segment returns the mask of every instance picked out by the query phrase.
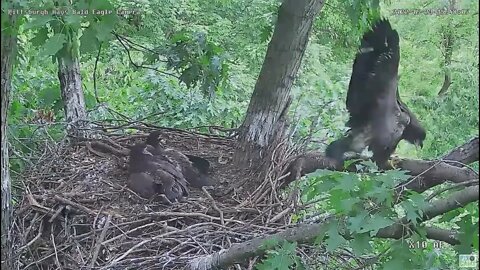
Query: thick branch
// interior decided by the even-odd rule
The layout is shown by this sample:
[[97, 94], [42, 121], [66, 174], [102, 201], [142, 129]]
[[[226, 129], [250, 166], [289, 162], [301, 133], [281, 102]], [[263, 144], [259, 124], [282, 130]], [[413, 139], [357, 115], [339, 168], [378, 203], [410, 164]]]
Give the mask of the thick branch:
[[402, 160], [397, 163], [399, 167], [410, 172], [415, 177], [405, 183], [398, 186], [395, 192], [400, 192], [406, 189], [415, 191], [420, 193], [432, 187], [443, 183], [446, 181], [451, 181], [457, 183], [468, 181], [478, 178], [478, 173], [468, 167], [458, 167], [454, 165], [448, 164], [444, 161], [434, 161], [412, 160]]
[[460, 146], [456, 148], [444, 156], [443, 155], [442, 160], [452, 160], [457, 162], [451, 164], [460, 167], [462, 163], [465, 164], [469, 164], [479, 160], [479, 137], [477, 136]]
[[[250, 257], [264, 255], [266, 250], [261, 247], [266, 241], [273, 240], [280, 240], [295, 241], [299, 243], [308, 243], [314, 241], [316, 237], [324, 232], [327, 228], [328, 221], [323, 223], [304, 224], [300, 224], [295, 227], [287, 229], [284, 231], [268, 236], [259, 237], [243, 243], [234, 244], [231, 248], [212, 254], [194, 259], [190, 264], [190, 269], [194, 270], [201, 269], [224, 268], [227, 266], [240, 262]], [[432, 203], [424, 210], [424, 214], [421, 221], [425, 221], [447, 212], [464, 206], [479, 199], [479, 186], [473, 186], [453, 194], [448, 198], [442, 200], [438, 200]], [[406, 219], [398, 220], [395, 224], [378, 231], [375, 237], [382, 238], [391, 238], [398, 239], [409, 236], [409, 230], [404, 229], [408, 226]], [[457, 233], [436, 228], [427, 228], [427, 237], [437, 240], [444, 241], [451, 244], [459, 244]], [[331, 216], [328, 220], [332, 220]]]
[[459, 233], [455, 231], [451, 230], [449, 230], [433, 227], [427, 227], [426, 230], [426, 235], [428, 239], [436, 240], [451, 244], [452, 245], [456, 245], [460, 244], [459, 237]]
[[448, 198], [444, 199], [440, 199], [430, 204], [430, 206], [424, 211], [423, 220], [428, 220], [440, 215], [458, 208], [463, 207], [467, 204], [479, 200], [479, 187], [477, 184], [476, 186], [468, 187], [463, 190], [454, 193]]
[[[394, 160], [398, 168], [408, 171], [414, 177], [398, 187], [396, 192], [400, 192], [406, 189], [422, 192], [432, 187], [444, 183], [446, 180], [458, 183], [478, 178], [478, 173], [468, 167], [462, 167], [462, 164], [468, 164], [478, 160], [479, 154], [479, 138], [475, 137], [461, 146], [456, 148], [446, 155], [440, 160], [428, 161], [420, 160], [400, 159]], [[288, 168], [290, 175], [286, 177], [281, 187], [288, 185], [292, 181], [306, 174], [313, 172], [318, 169], [340, 170], [340, 168], [334, 166], [335, 162], [318, 152], [311, 152], [303, 155], [294, 160]]]
[[287, 167], [286, 172], [290, 174], [285, 177], [281, 185], [280, 184], [280, 189], [284, 188], [289, 184], [302, 176], [315, 171], [320, 168], [325, 169], [334, 170], [338, 170], [342, 169], [338, 167], [336, 162], [326, 157], [322, 154], [318, 152], [308, 152], [298, 157]]
[[461, 168], [448, 164], [443, 161], [434, 161], [414, 160], [410, 160], [406, 159], [399, 162], [399, 167], [410, 172], [413, 176], [421, 175], [427, 178], [436, 179], [434, 180], [445, 182], [443, 181], [449, 180], [456, 183], [463, 182], [474, 179], [478, 177], [477, 173], [473, 170], [469, 168], [465, 167]]
[[[424, 210], [423, 215], [421, 219], [422, 222], [428, 220], [432, 219], [435, 217], [453, 210], [459, 208], [463, 207], [469, 203], [479, 200], [479, 186], [477, 185], [465, 189], [454, 193], [448, 198], [438, 200], [432, 203]], [[380, 230], [377, 234], [377, 237], [384, 238], [392, 238], [399, 239], [405, 236], [406, 232], [405, 228], [408, 223], [405, 217], [401, 221], [393, 225]], [[431, 234], [436, 235], [432, 230]]]
[[299, 226], [287, 229], [285, 231], [274, 234], [253, 239], [243, 243], [234, 244], [228, 249], [220, 250], [222, 251], [216, 253], [194, 259], [190, 264], [189, 268], [193, 270], [218, 268], [222, 269], [228, 266], [254, 256], [263, 255], [265, 251], [262, 246], [266, 241], [279, 240], [285, 240], [293, 242], [304, 243], [310, 242], [318, 235], [322, 234], [326, 229], [327, 223], [316, 223], [312, 224], [300, 224]]

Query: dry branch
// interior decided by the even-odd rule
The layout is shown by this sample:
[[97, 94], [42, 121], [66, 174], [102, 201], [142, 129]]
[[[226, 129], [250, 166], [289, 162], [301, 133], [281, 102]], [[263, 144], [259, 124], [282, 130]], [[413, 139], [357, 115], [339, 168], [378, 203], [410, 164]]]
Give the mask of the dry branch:
[[[118, 149], [102, 142], [96, 141], [92, 142], [87, 142], [87, 147], [94, 148], [95, 148], [101, 151], [101, 152], [114, 154], [115, 155], [119, 157], [126, 156], [129, 154], [129, 150], [124, 148], [123, 147]], [[97, 154], [95, 150], [93, 152], [91, 149], [91, 151], [100, 156], [104, 156], [100, 154]]]

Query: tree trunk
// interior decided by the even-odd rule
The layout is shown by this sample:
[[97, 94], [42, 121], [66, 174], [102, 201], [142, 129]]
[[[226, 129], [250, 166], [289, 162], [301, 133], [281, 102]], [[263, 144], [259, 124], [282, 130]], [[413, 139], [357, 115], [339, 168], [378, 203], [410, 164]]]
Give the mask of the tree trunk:
[[78, 58], [70, 56], [70, 52], [66, 52], [62, 56], [57, 58], [58, 64], [58, 76], [60, 83], [62, 99], [64, 104], [64, 109], [66, 120], [69, 125], [67, 128], [67, 133], [77, 136], [83, 137], [85, 131], [80, 129], [85, 125], [81, 122], [87, 118], [85, 103], [80, 72], [80, 67]]
[[445, 73], [444, 77], [444, 81], [440, 90], [438, 93], [438, 96], [444, 96], [447, 92], [452, 83], [451, 76], [451, 75], [450, 71], [446, 70]]
[[446, 94], [448, 90], [452, 83], [450, 68], [452, 57], [454, 41], [453, 30], [451, 26], [450, 25], [445, 27], [442, 33], [442, 44], [444, 52], [443, 51], [444, 57], [444, 73], [445, 71], [444, 77], [444, 81], [442, 86], [438, 93], [438, 96], [442, 96]]
[[10, 230], [11, 228], [12, 215], [11, 194], [11, 181], [9, 173], [9, 161], [7, 135], [7, 116], [9, 101], [9, 94], [11, 86], [12, 71], [16, 53], [16, 29], [13, 28], [16, 22], [16, 18], [13, 16], [9, 16], [9, 28], [5, 29], [2, 29], [1, 36], [1, 202], [2, 206], [1, 221], [1, 269], [13, 269], [11, 238]]
[[287, 120], [286, 116], [291, 100], [290, 91], [304, 54], [314, 19], [324, 4], [323, 0], [285, 0], [279, 8], [278, 18], [272, 38], [269, 44], [264, 62], [251, 99], [245, 120], [240, 129], [237, 149], [234, 157], [236, 163], [242, 166], [254, 164], [259, 165], [261, 160], [269, 160], [274, 147], [285, 137]]

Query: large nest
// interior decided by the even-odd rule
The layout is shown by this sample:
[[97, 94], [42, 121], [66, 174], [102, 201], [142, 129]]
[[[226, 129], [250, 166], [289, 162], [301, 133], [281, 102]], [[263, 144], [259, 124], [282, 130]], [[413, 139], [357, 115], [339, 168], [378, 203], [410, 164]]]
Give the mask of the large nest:
[[[274, 233], [291, 223], [288, 217], [292, 210], [290, 206], [292, 197], [281, 199], [277, 193], [275, 180], [279, 175], [285, 164], [279, 164], [275, 174], [271, 172], [253, 188], [242, 188], [244, 181], [255, 176], [237, 168], [232, 165], [233, 140], [226, 138], [171, 129], [162, 129], [164, 142], [170, 147], [210, 160], [215, 189], [192, 190], [186, 202], [167, 206], [156, 200], [149, 201], [141, 198], [126, 187], [127, 171], [127, 158], [95, 151], [90, 142], [75, 146], [61, 145], [45, 150], [38, 163], [27, 170], [23, 176], [25, 192], [15, 210], [14, 237], [16, 259], [22, 269], [83, 269], [88, 268], [119, 269], [185, 269], [187, 262], [196, 257], [212, 253], [260, 235]], [[105, 133], [98, 141], [120, 150], [145, 139], [147, 132], [137, 132], [131, 136], [117, 131]], [[277, 160], [286, 160], [289, 151], [283, 151]]]

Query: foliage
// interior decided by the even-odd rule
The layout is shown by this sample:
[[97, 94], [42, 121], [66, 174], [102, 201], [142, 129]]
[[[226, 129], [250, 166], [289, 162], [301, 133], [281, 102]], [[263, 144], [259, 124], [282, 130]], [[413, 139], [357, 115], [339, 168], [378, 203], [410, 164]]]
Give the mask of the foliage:
[[[272, 33], [281, 1], [177, 0], [127, 1], [44, 1], [17, 1], [25, 11], [52, 8], [56, 4], [70, 11], [100, 9], [123, 12], [110, 14], [26, 15], [19, 20], [19, 47], [8, 118], [13, 172], [22, 170], [44, 146], [44, 139], [59, 140], [63, 135], [63, 111], [56, 66], [51, 60], [67, 51], [80, 58], [84, 92], [90, 120], [109, 120], [124, 117], [163, 126], [185, 128], [208, 126], [238, 127], [242, 121]], [[322, 149], [345, 131], [346, 112], [344, 103], [354, 57], [362, 34], [377, 17], [387, 16], [401, 37], [400, 93], [403, 100], [418, 117], [427, 130], [427, 137], [423, 150], [401, 142], [396, 154], [407, 157], [434, 158], [440, 156], [478, 133], [478, 17], [478, 7], [474, 1], [455, 1], [458, 8], [467, 10], [467, 14], [437, 15], [419, 14], [401, 15], [397, 9], [416, 10], [444, 8], [446, 1], [384, 1], [332, 0], [327, 2], [315, 22], [303, 62], [292, 90], [293, 100], [290, 112], [294, 142], [308, 138], [309, 148]], [[328, 211], [344, 218], [344, 222], [331, 224], [323, 238], [329, 250], [348, 245], [355, 254], [381, 253], [380, 263], [385, 269], [425, 267], [430, 268], [455, 267], [456, 259], [451, 248], [438, 250], [432, 242], [424, 249], [412, 249], [410, 244], [399, 241], [373, 239], [372, 234], [403, 215], [414, 223], [425, 203], [423, 195], [410, 194], [406, 201], [392, 209], [392, 186], [405, 176], [403, 172], [395, 171], [380, 174], [364, 163], [365, 172], [357, 175], [338, 172], [318, 172], [305, 182], [304, 202], [326, 197], [316, 205], [314, 211]], [[456, 252], [467, 252], [470, 241], [478, 251], [478, 234], [473, 234], [478, 227], [478, 207], [468, 206], [432, 221], [435, 225], [470, 232], [475, 236], [465, 240]], [[284, 242], [270, 247], [269, 255], [258, 265], [257, 269], [269, 269], [301, 265], [295, 253], [295, 244]], [[438, 95], [446, 71], [451, 73], [453, 83], [444, 96]], [[443, 45], [446, 34], [452, 35], [451, 62], [446, 61], [447, 48]], [[412, 241], [423, 240], [420, 228]], [[2, 2], [2, 15], [6, 14], [9, 7]], [[345, 231], [352, 233], [351, 238], [342, 236]], [[43, 115], [53, 115], [52, 119], [43, 119]], [[7, 28], [2, 16], [2, 30]]]
[[[397, 170], [380, 173], [372, 164], [363, 162], [358, 168], [362, 173], [333, 172], [324, 170], [318, 170], [308, 176], [308, 180], [304, 185], [302, 196], [304, 203], [320, 200], [316, 207], [335, 215], [337, 221], [329, 223], [326, 233], [318, 236], [317, 241], [325, 244], [327, 251], [332, 251], [340, 247], [345, 247], [358, 256], [362, 256], [376, 250], [383, 254], [377, 263], [380, 269], [421, 269], [430, 269], [435, 266], [446, 267], [452, 267], [457, 263], [452, 258], [454, 251], [446, 244], [425, 240], [425, 233], [422, 225], [418, 224], [418, 219], [427, 205], [424, 195], [412, 192], [399, 204], [392, 208], [394, 196], [393, 189], [399, 183], [409, 178], [406, 172]], [[393, 224], [394, 220], [398, 220], [404, 218], [413, 223], [416, 228], [411, 238], [394, 241], [389, 241], [373, 238], [379, 230]], [[469, 237], [461, 239], [462, 243], [457, 249], [462, 250], [461, 254], [471, 253], [470, 244], [478, 245], [478, 234], [472, 232], [478, 230], [478, 218], [472, 222], [472, 215], [468, 214], [465, 219], [457, 221], [464, 226], [460, 231], [468, 233]], [[443, 222], [439, 225], [449, 228], [448, 224]], [[478, 207], [471, 206], [478, 213]]]
[[179, 79], [189, 88], [197, 86], [197, 82], [202, 82], [201, 88], [203, 92], [213, 97], [216, 88], [219, 86], [220, 81], [227, 76], [227, 66], [225, 62], [225, 57], [221, 55], [223, 51], [220, 47], [208, 41], [205, 33], [200, 32], [193, 35], [187, 35], [189, 33], [181, 32], [174, 35], [170, 41], [174, 45], [169, 48], [169, 52], [166, 53], [168, 61], [167, 68], [181, 71], [181, 75]]
[[296, 249], [297, 245], [295, 242], [291, 243], [286, 241], [274, 241], [270, 242], [267, 242], [263, 245], [266, 250], [266, 258], [256, 265], [256, 270], [288, 270], [292, 267], [296, 267], [293, 269], [306, 269], [304, 265], [299, 256], [296, 255]]

